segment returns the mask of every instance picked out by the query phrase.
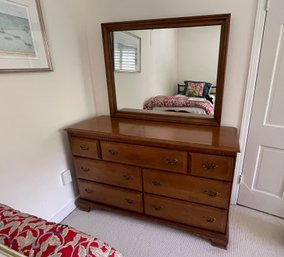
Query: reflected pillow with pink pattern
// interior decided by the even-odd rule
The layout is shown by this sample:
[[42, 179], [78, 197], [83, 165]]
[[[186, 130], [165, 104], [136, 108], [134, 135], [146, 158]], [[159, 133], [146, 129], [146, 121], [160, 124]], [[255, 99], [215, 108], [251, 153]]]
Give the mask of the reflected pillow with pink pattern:
[[187, 87], [186, 96], [193, 97], [201, 97], [203, 96], [203, 92], [205, 84], [204, 82], [200, 82], [196, 83], [192, 82], [188, 82]]

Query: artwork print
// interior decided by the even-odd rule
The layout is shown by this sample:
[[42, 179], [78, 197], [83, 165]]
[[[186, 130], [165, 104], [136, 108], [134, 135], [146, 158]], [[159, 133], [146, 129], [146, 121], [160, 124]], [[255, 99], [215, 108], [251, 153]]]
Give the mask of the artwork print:
[[40, 0], [0, 0], [0, 73], [9, 72], [21, 72], [44, 71], [52, 71], [52, 65], [44, 23], [43, 15]]
[[28, 9], [26, 7], [16, 4], [12, 2], [0, 1], [0, 55], [21, 55], [36, 56], [36, 52], [33, 40], [33, 37], [30, 24], [29, 17]]

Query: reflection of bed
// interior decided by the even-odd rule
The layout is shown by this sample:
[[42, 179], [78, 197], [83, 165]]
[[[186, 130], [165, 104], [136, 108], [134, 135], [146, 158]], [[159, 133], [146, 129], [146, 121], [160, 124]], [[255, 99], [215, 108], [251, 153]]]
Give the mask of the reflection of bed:
[[46, 221], [40, 218], [28, 214], [22, 213], [0, 203], [0, 256], [29, 256], [46, 257], [50, 256], [73, 257], [83, 257], [87, 256], [94, 257], [123, 257], [118, 252], [107, 244], [96, 238], [78, 231], [71, 227]]
[[151, 97], [150, 99], [146, 100], [144, 104], [143, 109], [148, 110], [168, 111], [177, 112], [181, 112], [199, 114], [206, 114], [213, 115], [214, 113], [214, 108], [213, 104], [204, 98], [198, 98], [190, 97], [183, 95], [177, 95], [175, 96], [159, 96]]
[[143, 110], [148, 110], [163, 111], [172, 112], [180, 112], [197, 114], [201, 114], [214, 115], [214, 98], [209, 94], [212, 84], [207, 82], [202, 82], [189, 80], [185, 80], [183, 85], [178, 84], [178, 95], [174, 96], [168, 96], [160, 95], [152, 97], [144, 102]]

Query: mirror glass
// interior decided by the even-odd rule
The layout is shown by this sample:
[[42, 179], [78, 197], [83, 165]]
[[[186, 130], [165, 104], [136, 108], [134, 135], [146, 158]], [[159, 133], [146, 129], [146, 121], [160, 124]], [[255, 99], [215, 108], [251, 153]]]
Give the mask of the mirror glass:
[[[228, 26], [230, 15], [216, 15], [166, 19], [102, 24], [103, 32], [106, 68], [111, 115], [113, 116], [177, 122], [216, 125], [220, 125], [223, 88], [228, 31]], [[127, 24], [134, 29], [128, 28]]]

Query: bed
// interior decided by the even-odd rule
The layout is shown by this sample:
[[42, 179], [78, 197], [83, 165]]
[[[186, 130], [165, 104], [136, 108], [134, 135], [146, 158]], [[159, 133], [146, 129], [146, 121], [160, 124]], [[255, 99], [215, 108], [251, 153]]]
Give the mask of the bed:
[[143, 107], [144, 110], [164, 111], [171, 112], [180, 112], [196, 114], [214, 115], [214, 96], [210, 94], [210, 90], [213, 84], [206, 82], [194, 81], [190, 80], [186, 80], [184, 85], [178, 84], [178, 95], [171, 96], [165, 95], [160, 95], [151, 97], [144, 102]]
[[0, 203], [0, 256], [9, 257], [27, 256], [34, 257], [82, 257], [86, 256], [95, 257], [123, 257], [120, 253], [106, 243], [97, 238], [81, 232], [71, 227], [65, 225], [47, 221], [35, 216], [23, 213]]

